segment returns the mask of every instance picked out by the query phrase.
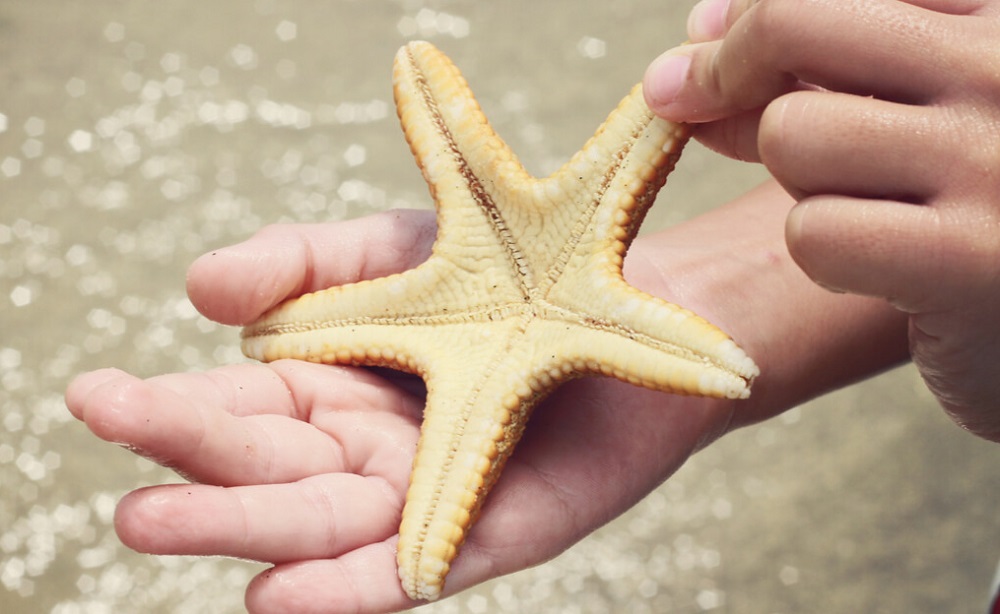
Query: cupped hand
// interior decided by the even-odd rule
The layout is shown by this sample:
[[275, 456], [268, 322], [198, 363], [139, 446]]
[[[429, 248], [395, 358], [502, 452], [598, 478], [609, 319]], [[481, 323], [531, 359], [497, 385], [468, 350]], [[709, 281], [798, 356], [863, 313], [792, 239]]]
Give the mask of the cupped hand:
[[[123, 543], [143, 553], [225, 555], [274, 563], [248, 586], [246, 601], [250, 612], [381, 612], [411, 607], [396, 577], [395, 538], [419, 430], [423, 400], [419, 381], [409, 376], [286, 360], [268, 364], [239, 364], [201, 373], [177, 373], [143, 380], [113, 369], [78, 376], [67, 391], [68, 408], [99, 437], [125, 446], [176, 471], [193, 483], [154, 486], [133, 491], [121, 501], [114, 521]], [[539, 408], [448, 576], [447, 593], [547, 560], [635, 503], [675, 470], [699, 446], [722, 433], [730, 421], [734, 402], [669, 396], [602, 378], [567, 383]], [[248, 324], [275, 304], [305, 292], [408, 269], [427, 257], [435, 232], [431, 213], [392, 212], [341, 224], [270, 227], [245, 243], [202, 256], [191, 268], [187, 285], [192, 302], [208, 317], [227, 324]]]
[[667, 119], [701, 123], [695, 135], [714, 149], [736, 158], [762, 162], [798, 203], [787, 217], [786, 238], [792, 257], [813, 280], [830, 289], [884, 298], [909, 316], [910, 353], [928, 385], [954, 420], [978, 435], [1000, 442], [1000, 206], [1000, 45], [1000, 3], [995, 0], [873, 0], [865, 3], [834, 0], [704, 0], [695, 7], [688, 24], [692, 44], [668, 51], [649, 66], [644, 88], [650, 108]]

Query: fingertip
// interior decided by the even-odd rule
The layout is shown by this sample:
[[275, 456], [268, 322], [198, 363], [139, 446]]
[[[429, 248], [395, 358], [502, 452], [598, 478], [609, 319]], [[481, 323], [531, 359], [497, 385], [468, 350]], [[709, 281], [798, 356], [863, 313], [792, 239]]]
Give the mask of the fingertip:
[[776, 98], [766, 105], [761, 111], [757, 138], [759, 151], [762, 162], [766, 165], [773, 174], [782, 170], [783, 157], [791, 148], [793, 144], [789, 143], [788, 133], [785, 129], [785, 124], [793, 105], [801, 116], [806, 111], [795, 96], [786, 94]]
[[245, 605], [251, 614], [277, 613], [281, 612], [318, 613], [349, 611], [356, 612], [396, 612], [419, 604], [410, 601], [403, 591], [397, 576], [395, 536], [385, 541], [371, 543], [334, 558], [305, 560], [277, 565], [258, 574], [248, 585], [245, 597]]
[[[785, 231], [786, 244], [791, 258], [796, 264], [815, 284], [828, 291], [838, 294], [842, 294], [846, 291], [833, 281], [835, 276], [832, 272], [828, 261], [825, 267], [822, 261], [828, 259], [830, 254], [829, 246], [818, 245], [809, 234], [812, 220], [816, 213], [816, 205], [806, 199], [793, 206], [786, 218]], [[817, 260], [821, 261], [818, 265]]]
[[803, 199], [791, 208], [786, 218], [785, 227], [785, 240], [790, 255], [799, 268], [815, 283], [831, 291], [843, 292], [831, 285], [829, 280], [824, 278], [821, 272], [813, 264], [813, 253], [818, 247], [811, 244], [809, 233], [810, 229], [810, 220], [814, 215], [816, 206], [808, 199]]
[[251, 580], [247, 587], [245, 595], [245, 606], [250, 614], [262, 614], [279, 613], [289, 611], [308, 611], [303, 603], [296, 603], [296, 610], [290, 610], [291, 602], [299, 599], [301, 591], [296, 590], [294, 579], [294, 573], [289, 574], [285, 571], [290, 568], [294, 569], [295, 564], [285, 564], [270, 568], [260, 573]]
[[399, 272], [422, 262], [430, 255], [436, 227], [432, 211], [398, 210], [332, 224], [278, 224], [265, 227], [247, 241], [207, 253], [193, 262], [187, 275], [187, 290], [192, 303], [202, 314], [222, 324], [245, 325], [255, 321], [269, 309], [287, 299], [309, 292]]
[[809, 204], [807, 201], [801, 201], [791, 208], [786, 218], [785, 227], [785, 234], [786, 242], [789, 247], [798, 243], [802, 235], [804, 226], [804, 219], [808, 212]]
[[933, 302], [939, 310], [968, 279], [961, 274], [960, 267], [944, 258], [928, 238], [933, 234], [944, 235], [933, 208], [888, 200], [859, 198], [836, 195], [815, 195], [802, 200], [790, 210], [786, 220], [786, 241], [789, 253], [797, 265], [813, 282], [830, 291], [883, 298], [902, 311], [912, 312], [927, 309]]
[[644, 75], [643, 88], [646, 103], [655, 114], [669, 121], [692, 123], [701, 123], [713, 121], [746, 111], [741, 99], [725, 95], [720, 89], [718, 70], [719, 53], [723, 44], [722, 40], [701, 43], [685, 44], [665, 52], [651, 62]]
[[118, 372], [114, 377], [110, 377], [92, 389], [85, 402], [84, 419], [89, 429], [98, 437], [108, 442], [127, 446], [135, 452], [140, 452], [139, 446], [135, 445], [135, 434], [146, 430], [149, 426], [149, 418], [143, 418], [144, 412], [135, 410], [151, 407], [155, 404], [149, 384], [145, 380], [124, 372]]
[[90, 397], [93, 391], [99, 388], [108, 382], [117, 379], [130, 376], [122, 370], [115, 368], [105, 368], [80, 374], [73, 378], [67, 386], [64, 398], [68, 409], [74, 417], [80, 420], [84, 420]]
[[70, 383], [66, 393], [67, 405], [73, 415], [84, 422], [95, 435], [108, 442], [126, 445], [129, 439], [128, 434], [135, 428], [133, 412], [128, 410], [135, 406], [144, 407], [146, 403], [148, 386], [144, 380], [118, 369], [109, 368], [83, 374]]
[[665, 119], [676, 121], [685, 121], [684, 110], [680, 103], [679, 96], [688, 78], [692, 61], [692, 57], [681, 48], [677, 48], [669, 51], [656, 58], [648, 67], [643, 78], [643, 92], [646, 103], [653, 112]]
[[118, 503], [115, 510], [113, 521], [115, 531], [120, 541], [129, 548], [135, 551], [148, 554], [157, 553], [158, 549], [152, 546], [150, 542], [150, 536], [156, 533], [149, 529], [158, 524], [159, 514], [149, 514], [150, 510], [148, 505], [150, 490], [160, 487], [146, 487], [127, 493]]
[[308, 269], [303, 263], [308, 259], [302, 240], [290, 240], [287, 232], [267, 227], [246, 241], [207, 253], [195, 260], [189, 268], [186, 280], [188, 296], [198, 311], [210, 319], [226, 325], [243, 325], [255, 320], [268, 309], [296, 291]]
[[[262, 572], [252, 579], [247, 588], [245, 599], [246, 609], [252, 614], [295, 612], [303, 614], [348, 611], [398, 611], [407, 605], [394, 573], [386, 572], [395, 565], [387, 566], [383, 560], [372, 561], [366, 560], [360, 569], [344, 559], [368, 559], [364, 548], [340, 559], [310, 560], [278, 565]], [[385, 582], [392, 582], [392, 588], [385, 586]], [[355, 587], [364, 587], [366, 591], [360, 591]]]
[[204, 254], [195, 259], [188, 268], [185, 281], [187, 294], [192, 303], [204, 315], [206, 307], [212, 302], [208, 301], [211, 293], [207, 292], [211, 287], [209, 280], [215, 276], [214, 270], [219, 259], [219, 254], [228, 248], [222, 248]]
[[[199, 508], [209, 509], [202, 495], [207, 490], [215, 490], [211, 486], [188, 484], [167, 484], [140, 488], [126, 494], [117, 505], [113, 520], [116, 533], [124, 545], [138, 552], [149, 554], [213, 554], [211, 541], [191, 543], [191, 539], [196, 539], [200, 532], [191, 528], [190, 523], [203, 514]], [[212, 520], [205, 511], [205, 523]]]
[[226, 269], [232, 258], [232, 247], [226, 247], [204, 254], [196, 259], [188, 268], [186, 279], [186, 290], [190, 301], [199, 312], [213, 320], [229, 325], [239, 324], [236, 314], [218, 310], [220, 294], [229, 295], [233, 293], [228, 287], [227, 279], [232, 279], [219, 273]]

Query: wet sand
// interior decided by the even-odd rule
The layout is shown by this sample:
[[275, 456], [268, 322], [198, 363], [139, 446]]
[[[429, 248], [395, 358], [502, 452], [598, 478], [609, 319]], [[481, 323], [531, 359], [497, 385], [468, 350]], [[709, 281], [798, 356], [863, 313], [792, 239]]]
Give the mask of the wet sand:
[[[568, 2], [276, 2], [70, 3], [42, 0], [0, 3], [0, 487], [0, 612], [240, 612], [243, 587], [263, 565], [222, 559], [144, 556], [122, 547], [110, 526], [116, 500], [129, 489], [179, 478], [96, 438], [68, 415], [61, 393], [74, 373], [105, 366], [123, 367], [141, 376], [241, 362], [236, 332], [200, 318], [184, 295], [184, 272], [195, 256], [242, 239], [266, 223], [341, 220], [392, 207], [430, 207], [429, 196], [400, 133], [390, 97], [390, 62], [397, 47], [414, 37], [434, 41], [458, 62], [495, 127], [536, 175], [551, 172], [580, 146], [657, 53], [683, 39], [683, 19], [692, 2]], [[943, 416], [911, 367], [905, 367], [807, 404], [765, 424], [735, 432], [701, 453], [643, 502], [554, 561], [480, 586], [421, 612], [728, 612], [770, 614], [801, 612], [980, 612], [1000, 551], [1000, 449], [963, 433]], [[761, 168], [730, 162], [692, 145], [647, 221], [647, 231], [699, 214], [762, 180]]]

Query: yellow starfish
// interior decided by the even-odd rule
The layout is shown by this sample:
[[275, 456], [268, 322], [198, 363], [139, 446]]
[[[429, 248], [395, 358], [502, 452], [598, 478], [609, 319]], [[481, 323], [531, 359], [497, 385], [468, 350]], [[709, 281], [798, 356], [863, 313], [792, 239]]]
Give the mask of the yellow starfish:
[[562, 381], [586, 375], [604, 375], [657, 390], [735, 398], [746, 397], [758, 371], [752, 360], [723, 332], [691, 312], [634, 289], [623, 280], [621, 269], [626, 250], [687, 139], [688, 129], [652, 116], [637, 85], [578, 154], [553, 176], [540, 180], [528, 175], [506, 144], [492, 131], [463, 78], [448, 58], [427, 42], [413, 42], [400, 49], [394, 63], [394, 94], [404, 132], [436, 202], [439, 228], [431, 257], [423, 264], [404, 273], [315, 292], [282, 304], [244, 330], [243, 349], [248, 356], [266, 361], [287, 357], [331, 364], [386, 366], [420, 375], [427, 384], [426, 408], [399, 531], [398, 571], [404, 590], [412, 599], [437, 599], [450, 565], [521, 434], [532, 409]]

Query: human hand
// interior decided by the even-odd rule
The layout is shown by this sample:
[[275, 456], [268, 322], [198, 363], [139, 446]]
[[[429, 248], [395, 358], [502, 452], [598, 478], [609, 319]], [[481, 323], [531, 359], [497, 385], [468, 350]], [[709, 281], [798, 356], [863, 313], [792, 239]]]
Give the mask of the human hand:
[[[144, 553], [226, 555], [276, 564], [249, 584], [246, 600], [250, 612], [389, 611], [411, 606], [396, 577], [395, 538], [420, 424], [423, 401], [418, 380], [365, 370], [288, 361], [223, 367], [206, 373], [178, 373], [141, 380], [117, 370], [101, 370], [78, 377], [66, 392], [69, 409], [99, 437], [122, 445], [175, 470], [195, 483], [143, 488], [126, 495], [116, 511], [115, 528], [125, 544]], [[448, 576], [447, 592], [453, 593], [480, 581], [548, 560], [639, 500], [675, 470], [695, 448], [720, 435], [729, 425], [735, 402], [665, 395], [602, 378], [567, 383], [538, 409]], [[341, 224], [271, 227], [246, 243], [203, 256], [190, 269], [188, 287], [192, 302], [211, 319], [228, 324], [246, 324], [283, 299], [328, 286], [382, 276], [414, 266], [427, 257], [434, 234], [434, 218], [430, 213], [396, 212]], [[649, 262], [639, 257], [631, 275], [663, 290]]]
[[762, 162], [798, 202], [786, 220], [786, 239], [793, 258], [814, 281], [830, 289], [884, 298], [909, 316], [910, 351], [914, 361], [934, 394], [956, 422], [982, 437], [1000, 442], [1000, 254], [1000, 51], [1000, 3], [995, 0], [879, 0], [865, 3], [836, 0], [707, 0], [698, 4], [689, 20], [690, 45], [669, 51], [651, 65], [644, 80], [647, 101], [655, 112], [670, 120], [702, 123], [695, 135], [709, 146], [732, 157]]

